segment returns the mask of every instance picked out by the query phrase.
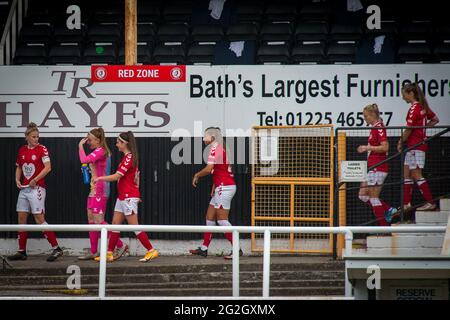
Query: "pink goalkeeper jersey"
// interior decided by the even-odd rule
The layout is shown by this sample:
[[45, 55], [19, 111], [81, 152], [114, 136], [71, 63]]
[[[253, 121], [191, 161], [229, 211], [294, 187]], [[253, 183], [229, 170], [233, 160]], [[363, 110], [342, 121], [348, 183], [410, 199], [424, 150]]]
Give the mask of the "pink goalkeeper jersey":
[[90, 192], [89, 197], [109, 197], [109, 183], [104, 181], [98, 181], [95, 185], [93, 182], [93, 177], [105, 176], [110, 174], [110, 157], [107, 156], [105, 151], [103, 147], [98, 147], [88, 155], [85, 154], [84, 149], [79, 149], [79, 155], [81, 163], [89, 163], [91, 171], [91, 188]]

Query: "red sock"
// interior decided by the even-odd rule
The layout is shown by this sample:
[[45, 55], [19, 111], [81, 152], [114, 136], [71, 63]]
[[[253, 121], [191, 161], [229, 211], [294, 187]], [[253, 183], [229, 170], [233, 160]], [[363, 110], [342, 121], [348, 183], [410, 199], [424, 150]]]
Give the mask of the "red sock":
[[385, 212], [384, 207], [381, 202], [378, 198], [371, 198], [370, 201], [372, 205], [372, 209], [376, 218], [377, 218], [377, 222], [378, 222], [380, 226], [386, 226], [388, 225], [385, 219], [384, 212]]
[[232, 243], [232, 233], [224, 233], [226, 239], [231, 243]]
[[26, 247], [28, 235], [28, 233], [23, 231], [19, 231], [18, 234], [19, 251], [26, 251]]
[[112, 231], [110, 236], [109, 238], [108, 251], [113, 252], [115, 248], [120, 237], [120, 232]]
[[43, 233], [45, 238], [46, 238], [52, 247], [53, 248], [54, 248], [58, 247], [58, 243], [57, 241], [56, 234], [52, 231], [44, 231]]
[[404, 205], [409, 204], [411, 203], [412, 197], [413, 185], [413, 181], [409, 179], [405, 179], [404, 186], [403, 185], [404, 195]]
[[432, 203], [433, 198], [429, 186], [428, 182], [424, 179], [421, 179], [416, 182], [420, 191], [427, 202]]
[[212, 233], [208, 232], [205, 232], [203, 235], [203, 243], [202, 245], [207, 247], [209, 246], [212, 239]]
[[[120, 238], [119, 238], [116, 245], [117, 248], [121, 248], [123, 247], [123, 243]], [[109, 224], [105, 221], [101, 222], [102, 225], [107, 225]], [[111, 231], [108, 231], [108, 240], [111, 236]]]
[[137, 237], [141, 243], [147, 250], [148, 251], [152, 250], [153, 247], [152, 246], [150, 242], [146, 233], [145, 232], [141, 232], [136, 235]]

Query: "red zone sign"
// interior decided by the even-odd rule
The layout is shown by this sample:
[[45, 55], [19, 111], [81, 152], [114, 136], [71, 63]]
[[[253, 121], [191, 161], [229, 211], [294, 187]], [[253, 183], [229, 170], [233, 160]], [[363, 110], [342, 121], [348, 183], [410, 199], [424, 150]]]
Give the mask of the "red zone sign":
[[134, 65], [130, 66], [122, 65], [96, 65], [91, 67], [91, 80], [94, 82], [186, 82], [186, 66], [184, 65], [169, 66], [151, 65]]

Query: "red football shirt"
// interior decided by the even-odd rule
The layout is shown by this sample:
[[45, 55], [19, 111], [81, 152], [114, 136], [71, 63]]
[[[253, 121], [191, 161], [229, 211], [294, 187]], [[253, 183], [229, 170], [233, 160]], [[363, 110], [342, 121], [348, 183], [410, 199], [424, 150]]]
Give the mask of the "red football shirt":
[[[406, 120], [407, 122], [407, 126], [425, 126], [427, 122], [427, 119], [431, 119], [435, 117], [434, 113], [430, 108], [430, 112], [427, 113], [425, 109], [419, 102], [413, 103], [408, 112]], [[410, 147], [414, 145], [423, 141], [426, 137], [426, 128], [417, 128], [412, 130], [407, 140], [407, 146]], [[428, 147], [426, 144], [422, 144], [414, 148], [415, 150], [426, 151]]]
[[116, 172], [121, 176], [117, 184], [118, 192], [118, 196], [119, 200], [123, 200], [127, 198], [140, 198], [139, 184], [139, 172], [138, 168], [133, 167], [133, 157], [132, 153], [127, 153], [122, 159], [120, 163]]
[[213, 181], [215, 186], [235, 185], [234, 177], [230, 166], [227, 160], [226, 150], [219, 144], [217, 144], [212, 146], [209, 154], [207, 164], [214, 164], [213, 169], [211, 173], [213, 177]]
[[[382, 141], [387, 141], [387, 134], [384, 125], [381, 121], [374, 124], [370, 132], [368, 140], [368, 144], [371, 146], [380, 146]], [[368, 167], [370, 167], [386, 159], [387, 159], [387, 152], [380, 152], [368, 151]], [[387, 162], [381, 165], [374, 168], [373, 171], [388, 172], [389, 167]]]
[[[16, 159], [16, 166], [20, 167], [22, 171], [21, 184], [25, 186], [29, 185], [30, 181], [40, 174], [40, 173], [45, 167], [44, 163], [50, 161], [49, 153], [46, 147], [40, 144], [31, 149], [27, 144], [19, 148], [18, 155]], [[46, 187], [44, 178], [37, 181], [37, 185], [44, 188]]]

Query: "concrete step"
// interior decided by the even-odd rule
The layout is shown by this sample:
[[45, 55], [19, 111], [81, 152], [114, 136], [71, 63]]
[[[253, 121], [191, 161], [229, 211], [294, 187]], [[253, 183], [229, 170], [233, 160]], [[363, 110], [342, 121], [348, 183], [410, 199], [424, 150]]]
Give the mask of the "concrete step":
[[440, 199], [440, 204], [439, 206], [441, 211], [445, 211], [450, 212], [450, 198], [443, 198], [445, 199]]
[[[106, 296], [146, 296], [163, 297], [167, 296], [171, 297], [192, 296], [231, 296], [232, 292], [231, 288], [209, 288], [187, 289], [151, 289], [153, 288], [141, 289], [110, 289], [106, 291]], [[270, 289], [270, 296], [344, 296], [344, 287], [331, 287], [327, 288], [319, 287], [293, 287], [277, 288], [275, 287]], [[8, 291], [0, 291], [0, 296], [32, 296], [36, 297], [51, 296], [63, 297], [73, 294], [68, 294], [61, 290], [51, 290], [43, 291], [37, 290], [31, 291], [21, 290], [16, 290]], [[262, 288], [243, 288], [239, 291], [241, 296], [262, 296]], [[98, 296], [97, 290], [90, 290], [86, 293], [77, 295], [78, 296]]]
[[[143, 274], [135, 274], [107, 275], [107, 283], [153, 283], [186, 282], [191, 282], [196, 281], [200, 283], [222, 281], [231, 281], [232, 277], [232, 272], [208, 272], [204, 273], [167, 273], [153, 274], [149, 273]], [[344, 269], [337, 271], [271, 271], [271, 280], [338, 280], [344, 278]], [[32, 284], [65, 285], [69, 275], [48, 275], [44, 276], [38, 275], [28, 276], [4, 275], [0, 276], [0, 286], [9, 285], [28, 285]], [[262, 281], [262, 272], [247, 272], [240, 272], [240, 277], [241, 281]], [[98, 284], [98, 275], [81, 275], [82, 284]]]
[[410, 248], [414, 249], [427, 248], [442, 248], [444, 238], [444, 234], [419, 234], [415, 235], [407, 234], [402, 234], [382, 237], [372, 236], [367, 237], [367, 249], [378, 248]]
[[439, 225], [446, 226], [449, 218], [450, 212], [450, 211], [416, 211], [415, 216], [415, 220], [417, 224], [435, 224]]
[[[231, 281], [213, 281], [209, 282], [181, 282], [159, 283], [111, 283], [107, 282], [106, 287], [107, 289], [178, 289], [201, 288], [232, 288], [232, 284]], [[344, 287], [344, 280], [270, 280], [270, 286], [278, 288], [291, 287]], [[46, 284], [20, 285], [14, 284], [10, 285], [0, 286], [0, 291], [7, 290], [30, 290], [35, 291], [58, 290], [67, 290], [67, 285], [57, 284], [50, 285]], [[258, 288], [262, 287], [262, 281], [240, 281], [240, 288]], [[98, 283], [95, 284], [82, 284], [80, 288], [88, 290], [98, 290]]]
[[441, 254], [441, 248], [369, 248], [365, 251], [364, 255], [385, 256], [406, 256], [419, 257], [436, 256]]

